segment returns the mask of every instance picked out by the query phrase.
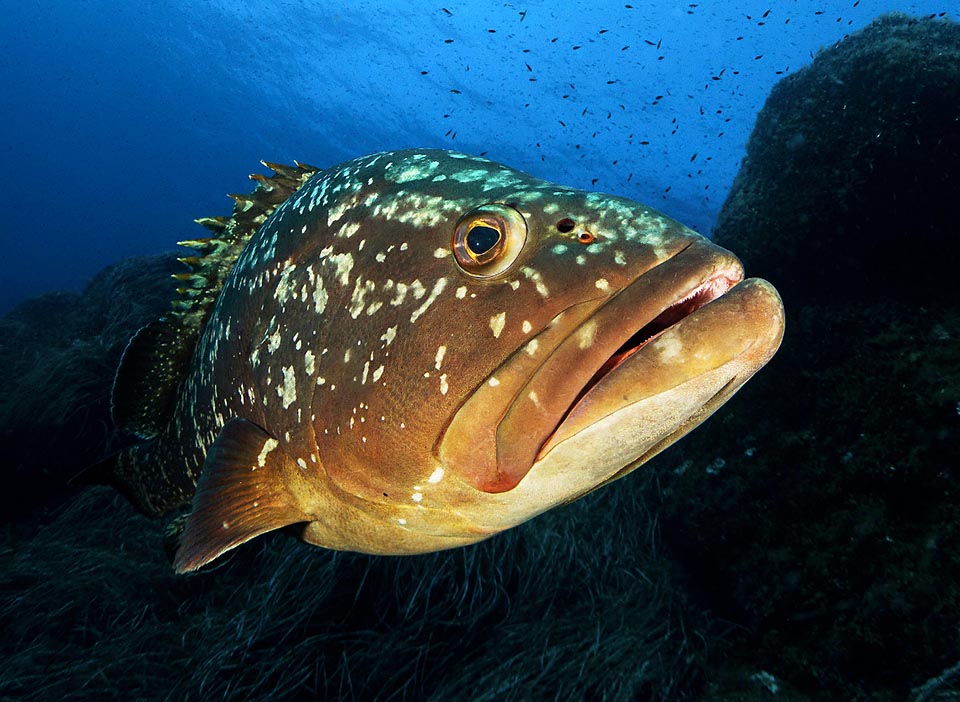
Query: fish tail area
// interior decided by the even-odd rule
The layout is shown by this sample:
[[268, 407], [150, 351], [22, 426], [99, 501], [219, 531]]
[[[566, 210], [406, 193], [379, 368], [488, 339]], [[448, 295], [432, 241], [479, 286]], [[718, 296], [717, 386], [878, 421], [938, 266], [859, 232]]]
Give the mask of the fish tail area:
[[153, 441], [147, 441], [109, 455], [74, 475], [68, 482], [72, 485], [108, 485], [125, 497], [137, 510], [151, 517], [158, 517], [183, 504], [183, 500], [165, 500], [157, 498], [155, 486], [144, 483], [143, 477], [150, 475], [142, 470], [146, 454], [152, 449]]

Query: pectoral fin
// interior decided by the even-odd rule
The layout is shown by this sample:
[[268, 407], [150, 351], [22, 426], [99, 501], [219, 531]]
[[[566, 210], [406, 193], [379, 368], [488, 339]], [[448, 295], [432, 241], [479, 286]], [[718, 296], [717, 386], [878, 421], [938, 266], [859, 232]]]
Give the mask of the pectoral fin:
[[187, 518], [174, 562], [177, 573], [194, 571], [235, 547], [261, 534], [292, 524], [311, 520], [301, 508], [289, 485], [290, 478], [298, 469], [274, 438], [254, 423], [241, 419], [233, 419], [226, 424], [208, 451], [193, 501], [193, 510]]

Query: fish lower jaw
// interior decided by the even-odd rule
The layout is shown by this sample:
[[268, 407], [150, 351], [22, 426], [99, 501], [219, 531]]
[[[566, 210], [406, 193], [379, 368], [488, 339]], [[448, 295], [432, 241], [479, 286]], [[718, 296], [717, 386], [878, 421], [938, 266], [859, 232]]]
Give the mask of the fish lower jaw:
[[617, 349], [600, 367], [583, 387], [558, 423], [558, 427], [570, 412], [589, 391], [598, 384], [611, 372], [642, 348], [662, 335], [665, 331], [685, 318], [724, 294], [743, 279], [743, 271], [738, 262], [728, 262], [710, 274], [708, 278], [680, 296], [677, 300], [670, 304], [652, 320], [645, 324], [620, 345]]
[[[779, 296], [770, 284], [760, 279], [749, 279], [727, 289], [708, 304], [704, 303], [649, 339], [619, 355], [616, 363], [581, 393], [540, 449], [536, 460], [541, 460], [559, 445], [607, 418], [635, 405], [651, 406], [663, 399], [664, 407], [649, 416], [636, 413], [636, 419], [656, 428], [661, 440], [676, 434], [660, 447], [665, 447], [705, 419], [771, 358], [779, 347], [783, 333], [783, 309]], [[672, 418], [680, 407], [671, 398], [679, 388], [692, 400], [683, 419], [688, 428], [678, 433]], [[633, 461], [648, 455], [650, 446], [635, 444]], [[615, 441], [630, 441], [631, 431], [620, 437], [611, 437]]]

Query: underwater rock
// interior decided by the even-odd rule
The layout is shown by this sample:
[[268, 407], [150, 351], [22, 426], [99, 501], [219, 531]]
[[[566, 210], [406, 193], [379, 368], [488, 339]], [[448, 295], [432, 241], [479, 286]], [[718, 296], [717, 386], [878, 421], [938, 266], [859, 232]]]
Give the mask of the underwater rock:
[[898, 14], [882, 16], [867, 28], [818, 54], [813, 64], [777, 85], [759, 116], [745, 162], [721, 215], [715, 240], [739, 252], [748, 267], [764, 270], [782, 292], [788, 316], [783, 347], [760, 381], [740, 392], [722, 415], [693, 434], [678, 450], [685, 460], [668, 484], [663, 534], [684, 562], [691, 586], [716, 614], [747, 626], [734, 645], [736, 665], [764, 670], [805, 695], [820, 699], [899, 700], [960, 660], [957, 637], [960, 610], [960, 309], [952, 270], [960, 259], [960, 112], [960, 26], [949, 21], [917, 20]]
[[817, 54], [814, 64], [777, 83], [760, 113], [747, 147], [747, 155], [714, 229], [717, 241], [739, 253], [749, 268], [765, 271], [777, 284], [785, 303], [833, 299], [837, 294], [867, 300], [880, 296], [920, 301], [952, 292], [955, 260], [943, 254], [955, 245], [960, 221], [960, 200], [956, 196], [960, 149], [960, 26], [947, 20], [918, 20], [899, 13], [881, 16], [862, 31]]
[[0, 455], [4, 455], [5, 485], [0, 503], [3, 514], [12, 520], [68, 492], [67, 482], [83, 468], [99, 459], [110, 448], [114, 431], [109, 419], [109, 390], [121, 354], [133, 332], [169, 309], [174, 287], [170, 274], [183, 268], [172, 254], [126, 259], [104, 269], [90, 281], [83, 294], [55, 292], [24, 301], [0, 319], [0, 384], [5, 389], [0, 400]]

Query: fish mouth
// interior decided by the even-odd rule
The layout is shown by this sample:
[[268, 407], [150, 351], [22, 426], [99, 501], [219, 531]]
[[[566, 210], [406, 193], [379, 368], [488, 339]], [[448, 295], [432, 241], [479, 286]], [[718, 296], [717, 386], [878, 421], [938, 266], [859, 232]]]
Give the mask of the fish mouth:
[[727, 269], [715, 271], [711, 277], [672, 303], [652, 320], [648, 322], [630, 336], [598, 369], [580, 391], [558, 423], [558, 427], [586, 395], [605, 378], [634, 354], [668, 329], [713, 300], [724, 294], [743, 279], [743, 270], [738, 264]]
[[[550, 470], [564, 472], [564, 491], [582, 494], [638, 465], [704, 420], [774, 354], [782, 338], [783, 316], [779, 295], [765, 280], [744, 279], [743, 266], [733, 254], [705, 239], [694, 241], [670, 258], [631, 281], [608, 297], [585, 301], [563, 311], [535, 339], [537, 353], [516, 353], [494, 372], [495, 386], [482, 385], [457, 413], [441, 443], [441, 458], [477, 489], [492, 493], [511, 491], [524, 481], [552, 493], [557, 487], [541, 485]], [[457, 451], [456, 433], [471, 415], [474, 439], [468, 454]], [[487, 417], [496, 427], [487, 437], [477, 435], [476, 429]]]

